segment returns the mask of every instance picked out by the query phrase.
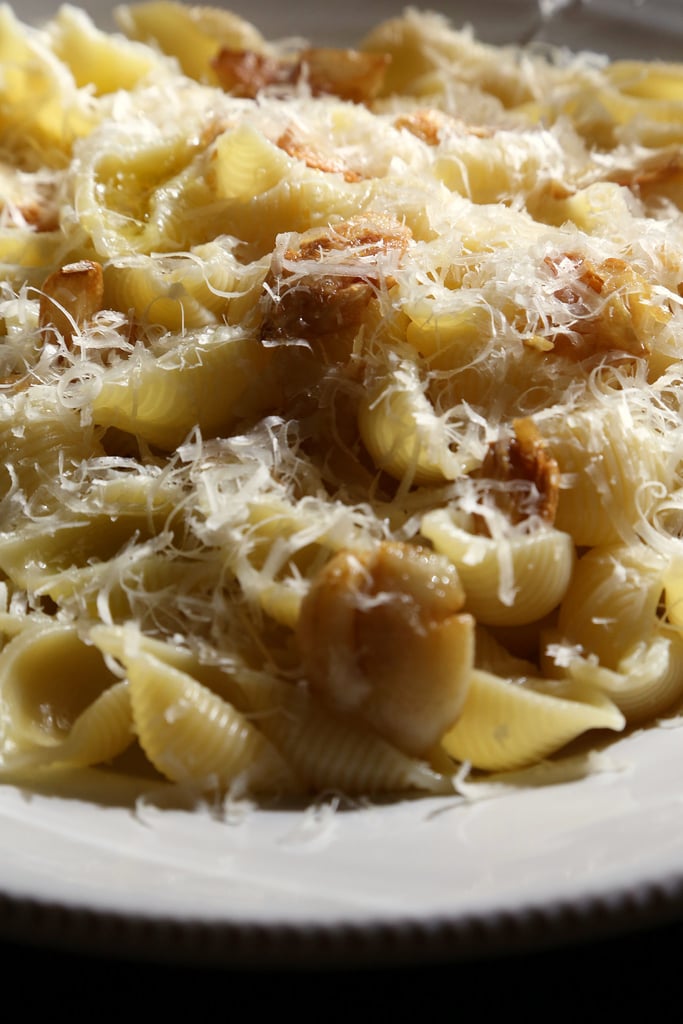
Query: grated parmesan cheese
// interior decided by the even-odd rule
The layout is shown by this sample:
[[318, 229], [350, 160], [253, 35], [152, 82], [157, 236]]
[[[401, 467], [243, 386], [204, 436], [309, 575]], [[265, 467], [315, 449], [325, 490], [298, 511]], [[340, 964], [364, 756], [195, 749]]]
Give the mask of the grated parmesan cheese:
[[[486, 44], [437, 15], [409, 9], [345, 51], [270, 40], [231, 12], [157, 0], [118, 8], [119, 32], [102, 32], [84, 12], [65, 4], [41, 28], [23, 24], [8, 5], [0, 8], [0, 399], [1, 772], [106, 763], [112, 771], [146, 771], [179, 785], [241, 798], [246, 793], [485, 792], [465, 772], [516, 772], [541, 764], [575, 740], [658, 720], [683, 698], [680, 577], [683, 560], [683, 133], [680, 67]], [[102, 692], [78, 697], [79, 645], [102, 654]], [[54, 657], [73, 660], [72, 685], [43, 692], [39, 676]], [[646, 651], [658, 654], [651, 684], [639, 688], [633, 666]]]

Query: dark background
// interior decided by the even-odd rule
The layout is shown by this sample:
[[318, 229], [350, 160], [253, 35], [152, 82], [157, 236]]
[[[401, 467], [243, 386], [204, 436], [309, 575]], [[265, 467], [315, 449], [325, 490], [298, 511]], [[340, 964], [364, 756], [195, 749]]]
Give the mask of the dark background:
[[649, 1021], [680, 1020], [680, 981], [683, 970], [683, 917], [664, 924], [628, 929], [606, 937], [536, 947], [502, 955], [450, 958], [447, 952], [424, 963], [403, 962], [399, 957], [392, 963], [320, 968], [235, 968], [163, 963], [148, 957], [107, 956], [8, 939], [0, 942], [0, 961], [7, 997], [15, 993], [20, 998], [22, 1019], [33, 1005], [76, 1007], [91, 1019], [107, 1019], [111, 1013], [126, 1013], [126, 1019], [139, 1020], [138, 1010], [156, 1014], [175, 1010], [209, 1008], [223, 1019], [262, 1012], [275, 1020], [296, 1021], [303, 1018], [327, 1021], [398, 1017], [456, 1022], [475, 1012], [510, 1014], [524, 1020], [532, 1011], [547, 1019], [566, 1019], [566, 1012], [597, 1020], [597, 1012], [647, 1011]]

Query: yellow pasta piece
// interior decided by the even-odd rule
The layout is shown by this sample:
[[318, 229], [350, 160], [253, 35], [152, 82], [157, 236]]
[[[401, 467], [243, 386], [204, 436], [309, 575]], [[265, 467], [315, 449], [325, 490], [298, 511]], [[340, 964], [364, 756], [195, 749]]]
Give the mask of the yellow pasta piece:
[[394, 794], [415, 791], [447, 793], [453, 790], [449, 766], [433, 766], [429, 760], [409, 756], [363, 724], [341, 713], [332, 711], [313, 694], [292, 685], [259, 679], [250, 682], [242, 678], [248, 707], [260, 729], [282, 753], [311, 791], [318, 792], [333, 790], [345, 795], [374, 794]]
[[[50, 622], [40, 622], [24, 629], [8, 642], [0, 652], [0, 699], [3, 708], [4, 730], [3, 742], [10, 749], [32, 747], [56, 747], [67, 740], [77, 721], [117, 680], [107, 667], [99, 650], [83, 640], [73, 625]], [[103, 739], [103, 759], [111, 757], [130, 742], [130, 735], [117, 726], [112, 740]], [[89, 741], [85, 737], [88, 723], [80, 726], [74, 744], [82, 751]]]
[[3, 403], [0, 395], [0, 455], [2, 462], [0, 473], [0, 497], [15, 494], [30, 502], [35, 498], [38, 508], [55, 507], [60, 497], [55, 493], [55, 480], [60, 474], [76, 476], [81, 462], [89, 455], [96, 456], [103, 452], [92, 427], [84, 427], [75, 413], [67, 408], [46, 389], [35, 387], [18, 395], [12, 403]]
[[128, 36], [146, 43], [154, 43], [164, 52], [178, 59], [185, 73], [196, 79], [214, 83], [216, 79], [211, 67], [211, 61], [221, 46], [239, 50], [260, 51], [265, 48], [265, 40], [254, 26], [230, 11], [204, 6], [191, 6], [166, 0], [150, 0], [142, 3], [121, 5], [116, 8], [116, 18]]
[[595, 654], [602, 665], [614, 669], [633, 646], [648, 639], [657, 621], [657, 609], [662, 595], [664, 563], [662, 559], [643, 546], [608, 546], [594, 548], [579, 559], [572, 580], [564, 596], [558, 619], [558, 629], [571, 642], [580, 645], [585, 652]]
[[283, 760], [262, 733], [231, 705], [183, 672], [147, 653], [142, 653], [128, 662], [127, 670], [136, 736], [153, 766], [170, 780], [204, 789], [229, 789], [235, 786], [238, 791], [285, 793], [299, 790], [299, 784]]
[[235, 328], [217, 327], [191, 333], [169, 351], [156, 357], [147, 352], [111, 368], [103, 377], [101, 389], [93, 401], [93, 415], [97, 425], [119, 428], [168, 450], [177, 447], [197, 425], [207, 437], [226, 430], [241, 417], [253, 416], [274, 404], [274, 383], [264, 375], [269, 355], [257, 339]]
[[138, 320], [148, 323], [162, 325], [172, 332], [180, 332], [226, 321], [233, 324], [245, 322], [259, 299], [267, 268], [258, 263], [245, 267], [237, 261], [226, 238], [226, 244], [216, 241], [194, 247], [189, 253], [160, 256], [138, 255], [119, 260], [109, 265], [104, 274], [105, 298], [107, 304], [126, 312], [133, 312]]
[[146, 77], [163, 75], [165, 68], [163, 61], [149, 47], [142, 47], [122, 37], [98, 30], [88, 15], [83, 11], [65, 4], [59, 10], [50, 27], [51, 44], [56, 54], [71, 71], [78, 87], [93, 86], [99, 94], [114, 92], [119, 89], [132, 89]]
[[548, 449], [572, 485], [561, 488], [556, 523], [559, 528], [570, 533], [578, 545], [594, 545], [610, 543], [633, 536], [633, 528], [645, 510], [643, 503], [647, 501], [646, 486], [665, 478], [666, 472], [664, 445], [652, 444], [651, 427], [632, 422], [626, 434], [624, 430], [624, 419], [631, 420], [631, 411], [616, 403], [590, 410], [584, 409], [553, 419], [548, 425]]
[[0, 11], [0, 61], [4, 70], [0, 87], [0, 116], [3, 122], [4, 146], [16, 144], [16, 156], [28, 158], [33, 162], [42, 158], [49, 166], [60, 165], [75, 138], [85, 135], [94, 123], [84, 96], [79, 94], [70, 71], [53, 54], [47, 41], [35, 30], [19, 22], [8, 5], [3, 5]]
[[614, 703], [597, 688], [574, 682], [554, 684], [550, 681], [529, 680], [524, 684], [512, 683], [491, 673], [476, 669], [472, 673], [468, 697], [457, 723], [442, 739], [442, 747], [453, 757], [485, 771], [509, 771], [543, 760], [586, 731], [600, 729], [620, 731], [624, 728], [625, 719]]
[[288, 232], [303, 232], [312, 227], [324, 227], [338, 220], [348, 220], [366, 209], [372, 198], [372, 183], [365, 181], [346, 181], [341, 174], [329, 173], [288, 156], [261, 132], [244, 123], [220, 135], [211, 154], [212, 159], [207, 172], [207, 179], [221, 203], [223, 232], [240, 237], [248, 246], [248, 258], [257, 259], [274, 249], [278, 235]]
[[466, 594], [466, 607], [482, 624], [505, 626], [528, 624], [542, 618], [559, 605], [569, 585], [575, 560], [575, 551], [572, 536], [559, 530], [539, 528], [531, 533], [497, 539], [473, 535], [457, 525], [447, 510], [436, 510], [424, 516], [421, 525], [421, 533], [452, 560], [457, 569]]
[[130, 747], [135, 738], [127, 683], [123, 681], [112, 685], [96, 698], [74, 721], [68, 733], [61, 741], [50, 747], [19, 748], [6, 757], [0, 769], [0, 774], [7, 776], [28, 768], [45, 770], [54, 767], [80, 768], [108, 764]]
[[399, 480], [406, 479], [417, 484], [436, 483], [451, 480], [473, 468], [473, 459], [466, 454], [462, 456], [450, 446], [446, 417], [438, 417], [425, 394], [415, 363], [403, 362], [361, 402], [359, 410], [359, 429], [362, 438], [377, 467]]
[[653, 720], [676, 707], [683, 695], [683, 643], [678, 635], [656, 629], [651, 639], [638, 642], [626, 649], [614, 668], [606, 668], [600, 664], [595, 656], [580, 654], [575, 647], [562, 642], [560, 637], [549, 634], [545, 637], [546, 655], [543, 662], [550, 675], [557, 678], [568, 678], [599, 689], [607, 695], [622, 712], [629, 724], [639, 724]]

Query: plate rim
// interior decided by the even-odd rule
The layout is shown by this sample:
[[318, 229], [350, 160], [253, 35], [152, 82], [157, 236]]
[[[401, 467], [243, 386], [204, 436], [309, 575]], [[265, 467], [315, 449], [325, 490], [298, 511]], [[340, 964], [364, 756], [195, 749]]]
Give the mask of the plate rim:
[[600, 893], [542, 904], [531, 901], [514, 909], [425, 917], [410, 915], [393, 920], [379, 918], [361, 923], [346, 920], [279, 922], [208, 920], [198, 917], [161, 917], [150, 913], [130, 914], [0, 893], [0, 939], [47, 949], [58, 946], [61, 952], [84, 954], [186, 967], [264, 968], [394, 967], [401, 962], [426, 965], [442, 959], [454, 962], [491, 959], [511, 954], [528, 954], [583, 942], [606, 939], [679, 922], [683, 916], [683, 868], [678, 874], [643, 882], [634, 887], [618, 886]]

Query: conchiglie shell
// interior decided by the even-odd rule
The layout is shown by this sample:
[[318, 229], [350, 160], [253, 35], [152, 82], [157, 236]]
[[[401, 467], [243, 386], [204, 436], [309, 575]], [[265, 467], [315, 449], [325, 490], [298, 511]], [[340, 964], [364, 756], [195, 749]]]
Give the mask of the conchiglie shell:
[[71, 70], [79, 87], [94, 88], [97, 94], [113, 92], [118, 89], [131, 90], [143, 78], [163, 71], [162, 59], [153, 49], [141, 46], [119, 35], [103, 32], [97, 29], [86, 12], [65, 4], [58, 11], [49, 28], [52, 46], [57, 54]]
[[261, 52], [265, 45], [264, 39], [255, 27], [235, 13], [217, 7], [188, 5], [168, 0], [148, 0], [144, 2], [123, 5], [116, 9], [117, 20], [129, 37], [158, 46], [164, 53], [176, 57], [185, 74], [202, 81], [217, 82], [211, 70], [211, 61], [220, 47]]
[[216, 323], [216, 316], [209, 310], [201, 305], [187, 290], [183, 283], [177, 284], [172, 274], [157, 259], [141, 256], [138, 262], [121, 266], [110, 266], [105, 273], [105, 300], [108, 307], [130, 313], [140, 322], [158, 324], [175, 333]]
[[74, 626], [41, 620], [38, 626], [28, 627], [8, 642], [0, 653], [0, 698], [4, 707], [7, 739], [18, 745], [54, 746], [64, 741], [81, 714], [118, 680], [107, 667], [100, 651], [83, 640]]
[[127, 681], [122, 681], [111, 686], [101, 694], [77, 717], [68, 733], [62, 741], [48, 748], [20, 749], [6, 760], [4, 767], [14, 770], [18, 768], [54, 766], [87, 767], [109, 762], [122, 753], [131, 745], [135, 737], [133, 729], [132, 714]]
[[238, 262], [228, 247], [218, 240], [194, 247], [189, 253], [149, 256], [142, 254], [131, 256], [107, 267], [104, 274], [105, 303], [109, 307], [127, 312], [132, 310], [135, 316], [143, 322], [160, 324], [172, 331], [183, 331], [223, 321], [236, 324], [242, 321], [257, 304], [267, 269], [265, 264], [257, 262], [245, 266]]
[[581, 134], [599, 145], [613, 145], [615, 139], [624, 135], [632, 143], [636, 140], [642, 146], [653, 148], [682, 143], [683, 136], [678, 113], [680, 109], [680, 103], [668, 97], [647, 97], [626, 95], [611, 88], [602, 88], [591, 93], [590, 97], [579, 97], [573, 110], [568, 111], [573, 115]]
[[[542, 665], [548, 672], [558, 678], [568, 678], [601, 690], [608, 696], [623, 713], [629, 725], [650, 722], [668, 710], [683, 698], [683, 639], [674, 633], [668, 635], [658, 634], [648, 641], [635, 644], [619, 661], [615, 669], [609, 669], [599, 665], [594, 657], [584, 657], [573, 650], [561, 665], [553, 664], [552, 656], [545, 654]], [[552, 653], [553, 635], [546, 637], [546, 647], [550, 643]]]
[[114, 558], [119, 550], [136, 535], [143, 537], [150, 532], [147, 520], [143, 517], [136, 521], [135, 516], [116, 518], [104, 515], [94, 515], [89, 519], [81, 519], [66, 523], [53, 522], [49, 532], [37, 522], [23, 531], [0, 534], [0, 568], [19, 587], [38, 590], [58, 582], [62, 573], [88, 567], [96, 575], [105, 562]]
[[148, 759], [159, 772], [171, 781], [193, 785], [201, 789], [228, 789], [233, 785], [246, 792], [291, 792], [300, 788], [286, 763], [262, 733], [229, 703], [183, 672], [146, 653], [128, 663], [128, 672], [134, 723], [139, 742]]
[[89, 640], [105, 654], [113, 657], [125, 667], [131, 666], [141, 655], [149, 655], [157, 661], [191, 677], [242, 711], [249, 707], [243, 691], [233, 674], [222, 669], [219, 665], [201, 662], [197, 656], [187, 648], [172, 642], [144, 634], [136, 623], [128, 622], [122, 625], [110, 625], [98, 624], [92, 627], [89, 633]]
[[92, 429], [82, 424], [79, 416], [58, 403], [38, 386], [18, 396], [11, 407], [0, 419], [0, 458], [3, 467], [0, 478], [0, 497], [4, 497], [13, 485], [28, 497], [41, 485], [53, 485], [60, 472], [70, 472], [88, 457], [103, 454], [103, 450]]
[[[59, 571], [47, 569], [29, 563], [26, 574], [26, 585], [39, 597], [49, 597], [62, 608], [76, 615], [85, 615], [94, 620], [103, 618], [103, 603], [107, 610], [107, 618], [119, 622], [137, 616], [158, 623], [166, 617], [177, 623], [177, 599], [182, 587], [190, 588], [194, 582], [200, 585], [208, 568], [207, 563], [188, 566], [144, 546], [131, 546], [105, 560], [82, 565], [72, 565]], [[2, 548], [0, 543], [0, 565], [2, 562]]]
[[257, 131], [249, 126], [241, 126], [218, 138], [216, 145], [216, 158], [207, 173], [207, 179], [215, 190], [220, 203], [222, 232], [239, 238], [244, 244], [245, 259], [258, 259], [273, 251], [278, 235], [289, 232], [302, 233], [314, 227], [326, 227], [338, 220], [347, 220], [363, 212], [372, 197], [372, 185], [367, 182], [346, 182], [341, 175], [310, 168], [301, 161], [291, 158]]
[[102, 479], [94, 479], [88, 482], [87, 496], [82, 506], [85, 510], [105, 513], [125, 519], [135, 519], [148, 523], [150, 528], [156, 533], [160, 531], [183, 497], [182, 487], [172, 479], [166, 479], [161, 475], [146, 474], [142, 470], [138, 475], [129, 472]]
[[592, 546], [616, 542], [633, 532], [633, 526], [643, 514], [638, 504], [644, 484], [664, 480], [665, 470], [657, 445], [652, 443], [652, 431], [634, 424], [625, 430], [622, 409], [607, 407], [603, 409], [578, 410], [543, 424], [542, 429], [548, 444], [548, 452], [557, 462], [563, 476], [570, 484], [560, 489], [555, 526], [572, 534], [577, 546]]
[[328, 709], [318, 698], [301, 688], [282, 683], [257, 681], [250, 686], [241, 678], [253, 715], [253, 719], [312, 791], [334, 790], [348, 795], [371, 794], [394, 794], [415, 790], [440, 793], [453, 791], [450, 779], [436, 771], [426, 761], [408, 756], [366, 727]]
[[478, 357], [494, 334], [495, 328], [490, 309], [483, 306], [470, 306], [441, 313], [435, 312], [433, 302], [407, 304], [404, 311], [407, 315], [406, 340], [423, 357], [441, 354], [441, 359], [435, 362], [441, 369], [462, 368]]
[[680, 629], [683, 625], [683, 562], [679, 556], [674, 556], [670, 560], [664, 575], [664, 596], [667, 620], [674, 626]]
[[406, 479], [417, 484], [442, 483], [456, 478], [474, 467], [471, 457], [461, 457], [450, 448], [446, 425], [442, 417], [437, 416], [421, 384], [417, 367], [412, 362], [404, 362], [377, 388], [360, 402], [358, 421], [361, 437], [376, 466], [400, 481]]
[[593, 235], [604, 233], [610, 224], [628, 222], [633, 218], [632, 210], [623, 187], [613, 182], [595, 182], [568, 195], [559, 194], [552, 187], [541, 190], [534, 196], [528, 206], [529, 211], [537, 220], [560, 227], [570, 221], [582, 231]]
[[625, 653], [650, 636], [657, 620], [657, 609], [664, 585], [664, 560], [643, 546], [626, 546], [614, 545], [594, 548], [579, 559], [561, 605], [558, 618], [558, 631], [572, 643], [580, 645], [586, 653], [593, 653], [604, 667], [615, 668]]
[[442, 739], [442, 747], [455, 759], [486, 771], [507, 771], [533, 764], [549, 756], [586, 731], [594, 729], [623, 730], [625, 723], [624, 716], [612, 702], [597, 689], [576, 683], [554, 684], [537, 679], [525, 685], [514, 683], [488, 672], [475, 669], [472, 674], [468, 696], [458, 722]]
[[37, 288], [41, 287], [45, 277], [45, 268], [56, 264], [64, 258], [64, 239], [61, 231], [46, 231], [36, 232], [34, 227], [23, 229], [16, 228], [4, 229], [0, 228], [0, 262], [3, 267], [3, 278], [18, 291], [25, 282]]
[[204, 153], [201, 141], [201, 112], [186, 105], [178, 114], [185, 128], [181, 132], [176, 125], [159, 125], [149, 116], [121, 123], [110, 120], [94, 129], [83, 143], [73, 177], [74, 198], [80, 225], [89, 236], [98, 258], [103, 262], [140, 253], [185, 251], [216, 236], [218, 211], [215, 194], [204, 176]]
[[470, 132], [442, 142], [434, 167], [434, 175], [451, 190], [468, 197], [474, 204], [504, 203], [512, 197], [529, 193], [538, 182], [539, 175], [549, 161], [556, 158], [557, 144], [555, 137], [534, 131], [502, 131], [483, 137]]
[[20, 22], [8, 4], [0, 8], [0, 65], [4, 69], [0, 86], [0, 102], [2, 109], [3, 136], [9, 141], [17, 138], [29, 141], [32, 162], [57, 166], [69, 152], [75, 137], [86, 134], [91, 126], [91, 115], [85, 102], [80, 102], [71, 73], [50, 49], [46, 39]]
[[243, 123], [233, 130], [226, 132], [217, 139], [212, 169], [215, 179], [216, 191], [219, 197], [247, 201], [271, 189], [288, 173], [294, 162], [284, 151], [247, 123]]
[[420, 532], [432, 542], [436, 550], [446, 555], [455, 565], [466, 594], [466, 609], [482, 624], [492, 626], [512, 626], [529, 624], [543, 618], [559, 604], [569, 584], [575, 560], [575, 551], [572, 539], [568, 534], [552, 529], [540, 529], [533, 533], [497, 540], [488, 537], [474, 536], [456, 525], [447, 510], [436, 510], [423, 517]]
[[256, 339], [226, 327], [180, 339], [173, 350], [157, 358], [148, 353], [113, 368], [105, 374], [99, 394], [94, 398], [92, 408], [95, 422], [101, 426], [118, 427], [166, 450], [172, 450], [184, 441], [191, 430], [198, 425], [205, 437], [226, 431], [238, 418], [256, 416], [275, 401], [272, 386], [264, 376], [268, 355]]

